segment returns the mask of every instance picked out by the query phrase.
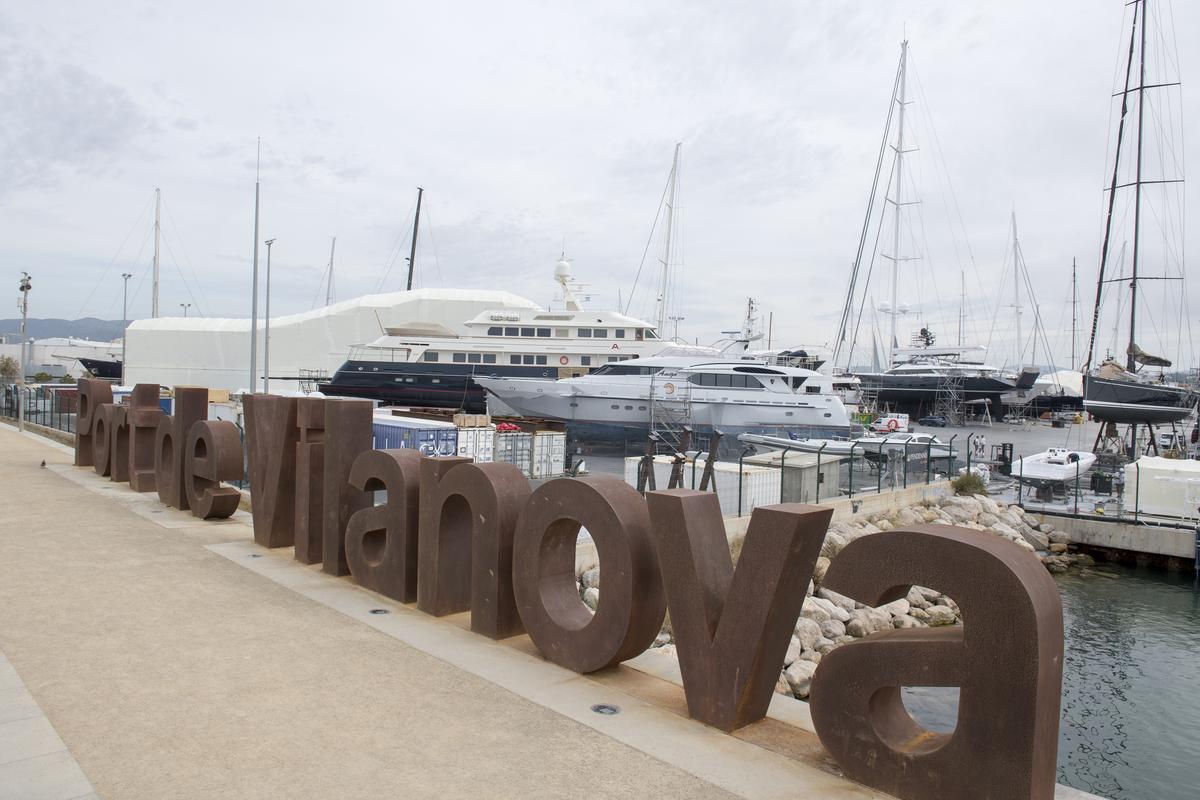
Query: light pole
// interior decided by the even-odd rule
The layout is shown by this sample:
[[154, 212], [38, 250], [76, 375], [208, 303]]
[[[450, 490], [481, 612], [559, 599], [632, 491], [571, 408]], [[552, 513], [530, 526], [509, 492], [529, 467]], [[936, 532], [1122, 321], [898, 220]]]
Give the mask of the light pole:
[[25, 399], [24, 390], [25, 386], [27, 326], [28, 294], [31, 289], [31, 277], [27, 272], [22, 272], [19, 287], [22, 297], [22, 304], [21, 343], [18, 382], [18, 408], [19, 430], [25, 431]]
[[181, 303], [179, 304], [183, 311], [183, 315], [186, 319], [188, 315], [188, 308], [190, 308], [192, 304], [190, 303]]
[[264, 383], [263, 392], [269, 394], [269, 364], [270, 342], [270, 310], [271, 288], [271, 247], [276, 240], [272, 238], [264, 241], [267, 248], [266, 263], [265, 302], [264, 319], [265, 323], [264, 342]]
[[123, 285], [123, 311], [121, 376], [121, 385], [125, 385], [126, 343], [128, 322], [127, 317], [127, 298], [128, 280], [132, 277], [132, 273], [122, 273]]

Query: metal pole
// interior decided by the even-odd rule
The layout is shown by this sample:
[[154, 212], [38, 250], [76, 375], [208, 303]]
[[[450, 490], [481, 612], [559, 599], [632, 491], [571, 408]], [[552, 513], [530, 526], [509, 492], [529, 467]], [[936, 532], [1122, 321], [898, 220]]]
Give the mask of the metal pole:
[[849, 454], [850, 460], [848, 476], [848, 495], [851, 499], [853, 495], [854, 457], [854, 448], [857, 443], [852, 443], [850, 449]]
[[[955, 462], [955, 456], [954, 443], [958, 434], [954, 434], [949, 441], [948, 475], [952, 474]], [[968, 465], [967, 474], [969, 474], [970, 470]]]
[[264, 364], [263, 389], [264, 393], [269, 393], [269, 384], [270, 324], [271, 276], [271, 258], [272, 246], [275, 238], [264, 241], [267, 248], [266, 269], [265, 305], [264, 318], [265, 325], [264, 340]]
[[20, 432], [25, 430], [26, 403], [25, 392], [26, 356], [27, 328], [28, 294], [31, 289], [30, 275], [23, 271], [19, 286], [22, 296], [21, 344], [18, 374], [18, 425]]
[[1135, 487], [1135, 498], [1134, 523], [1137, 525], [1140, 502], [1140, 463], [1135, 462], [1135, 478], [1136, 482]]
[[423, 188], [418, 187], [418, 195], [416, 207], [408, 268], [407, 286], [407, 290], [412, 290], [415, 267], [415, 262], [417, 246], [419, 226], [419, 222], [423, 192]]
[[[1076, 460], [1075, 494], [1075, 505], [1074, 510], [1075, 516], [1078, 516], [1079, 510], [1079, 496], [1080, 488], [1079, 484], [1080, 468], [1080, 461]], [[1022, 463], [1022, 473], [1023, 471], [1023, 461]]]
[[128, 280], [132, 277], [132, 273], [122, 273], [123, 285], [123, 296], [122, 355], [121, 378], [121, 384], [125, 386], [125, 374], [127, 358], [126, 351], [128, 321], [127, 306], [127, 298]]
[[827, 442], [821, 445], [817, 452], [816, 471], [816, 483], [815, 502], [819, 503], [820, 498], [821, 476], [821, 468], [822, 452], [828, 444]]
[[152, 296], [152, 307], [151, 314], [152, 318], [159, 318], [160, 261], [160, 217], [161, 195], [160, 189], [156, 187], [155, 192], [154, 252], [153, 257]]
[[743, 477], [745, 450], [743, 450], [739, 457], [739, 470], [738, 493], [738, 517], [742, 517], [743, 503]]
[[967, 437], [967, 457], [966, 462], [967, 472], [970, 473], [972, 464], [972, 439], [975, 434], [970, 432]]
[[895, 227], [893, 240], [890, 321], [890, 336], [888, 346], [888, 368], [895, 366], [895, 352], [897, 339], [898, 291], [898, 269], [900, 258], [901, 219], [903, 179], [904, 131], [906, 98], [906, 75], [907, 39], [902, 44], [898, 106], [898, 130], [895, 158], [894, 222]]
[[927, 444], [927, 457], [926, 484], [931, 483], [932, 473], [932, 438]]
[[260, 185], [258, 173], [256, 168], [255, 203], [253, 234], [252, 302], [252, 310], [250, 330], [250, 373], [249, 392], [253, 394], [257, 389], [257, 336], [258, 314], [258, 290], [259, 280], [258, 275], [259, 253], [259, 219]]
[[786, 457], [789, 450], [788, 448], [784, 448], [781, 452], [780, 467], [780, 501], [781, 503], [785, 502], [784, 497], [785, 473]]
[[1017, 506], [1022, 506], [1023, 473], [1024, 469], [1023, 457], [1018, 454], [1018, 460], [1021, 466], [1018, 477], [1017, 496]]

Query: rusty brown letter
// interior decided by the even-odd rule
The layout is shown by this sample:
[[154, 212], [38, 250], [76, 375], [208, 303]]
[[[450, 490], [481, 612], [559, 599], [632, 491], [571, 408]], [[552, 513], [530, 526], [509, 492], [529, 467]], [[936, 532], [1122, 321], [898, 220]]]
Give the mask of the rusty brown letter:
[[647, 493], [646, 497], [659, 564], [660, 562], [690, 717], [729, 732], [762, 718], [767, 712], [805, 596], [805, 592], [832, 514], [832, 509], [796, 503], [754, 508], [735, 570], [716, 494], [709, 492], [672, 490]]
[[512, 591], [513, 535], [518, 517], [530, 495], [529, 483], [518, 468], [504, 463], [472, 464], [468, 458], [426, 458], [421, 464], [418, 608], [436, 617], [471, 609], [471, 630], [494, 639], [506, 638], [524, 631]]
[[[655, 640], [665, 616], [666, 604], [659, 570], [649, 535], [649, 519], [644, 500], [635, 489], [615, 477], [597, 476], [579, 479], [563, 478], [549, 481], [533, 492], [520, 516], [514, 538], [513, 567], [514, 591], [521, 619], [532, 640], [547, 659], [582, 674], [599, 670], [640, 654]], [[575, 580], [576, 539], [581, 526], [586, 527], [596, 545], [604, 582], [595, 616], [581, 601]]]
[[298, 440], [296, 444], [295, 493], [294, 557], [303, 564], [312, 564], [322, 560], [323, 494], [324, 414], [324, 399], [315, 397], [297, 398], [296, 422], [298, 431]]
[[155, 384], [137, 384], [131, 393], [127, 413], [129, 480], [131, 489], [137, 492], [151, 492], [156, 490], [155, 459], [155, 447], [157, 427], [164, 414], [159, 404], [160, 387]]
[[347, 522], [352, 514], [371, 505], [368, 495], [348, 482], [353, 465], [359, 454], [372, 448], [372, 402], [364, 400], [325, 399], [325, 441], [323, 459], [323, 484], [322, 571], [339, 576], [350, 574], [346, 560], [344, 536]]
[[[913, 584], [938, 589], [954, 599], [962, 610], [963, 626], [888, 630], [833, 650], [822, 659], [813, 680], [810, 709], [820, 740], [850, 778], [901, 798], [965, 800], [986, 796], [995, 800], [1051, 800], [1054, 794], [1063, 650], [1062, 606], [1055, 582], [1033, 555], [1002, 539], [962, 528], [920, 525], [854, 540], [834, 559], [822, 585], [873, 607], [905, 596]], [[959, 686], [958, 726], [951, 734], [935, 734], [918, 725], [904, 708], [900, 694], [903, 686]]]
[[112, 388], [110, 383], [101, 379], [81, 378], [77, 382], [77, 405], [75, 447], [75, 456], [74, 465], [79, 466], [94, 466], [92, 433], [97, 411], [100, 405], [112, 403]]
[[420, 454], [412, 449], [365, 450], [355, 459], [349, 478], [349, 485], [364, 492], [386, 491], [387, 499], [384, 504], [371, 506], [353, 513], [347, 522], [345, 536], [345, 556], [350, 573], [359, 584], [401, 602], [412, 602], [417, 596], [417, 539]]
[[127, 409], [123, 406], [111, 404], [104, 404], [97, 407], [93, 430], [93, 467], [97, 474], [110, 476], [113, 482], [125, 482], [129, 480]]
[[188, 499], [184, 484], [184, 457], [187, 435], [193, 424], [207, 418], [208, 389], [200, 387], [176, 387], [173, 404], [173, 413], [160, 419], [155, 438], [155, 478], [158, 495], [163, 503], [181, 510], [189, 510]]
[[271, 548], [292, 546], [295, 509], [295, 458], [297, 438], [296, 416], [297, 398], [255, 393], [243, 398], [252, 502], [252, 516], [255, 541], [262, 546]]
[[203, 420], [193, 424], [186, 438], [184, 466], [184, 485], [192, 515], [204, 519], [228, 518], [236, 511], [241, 500], [241, 492], [234, 487], [222, 486], [221, 481], [241, 480], [243, 468], [241, 437], [236, 426], [232, 422]]

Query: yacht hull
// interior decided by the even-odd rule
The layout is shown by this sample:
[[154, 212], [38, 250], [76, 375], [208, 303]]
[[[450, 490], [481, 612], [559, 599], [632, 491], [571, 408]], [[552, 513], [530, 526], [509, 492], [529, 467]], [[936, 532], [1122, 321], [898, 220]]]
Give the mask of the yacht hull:
[[485, 413], [486, 399], [483, 388], [471, 379], [477, 375], [537, 379], [549, 382], [560, 377], [558, 369], [546, 366], [451, 364], [422, 362], [359, 361], [346, 361], [329, 382], [320, 384], [319, 389], [324, 395], [375, 400], [386, 404], [458, 409], [471, 413]]
[[1182, 421], [1188, 418], [1196, 407], [1196, 395], [1187, 387], [1118, 380], [1085, 375], [1083, 408], [1099, 421], [1123, 424], [1162, 424]]
[[[861, 390], [875, 391], [878, 401], [890, 404], [899, 410], [918, 415], [932, 411], [936, 403], [939, 387], [946, 379], [936, 375], [891, 375], [879, 373], [862, 373], [857, 375], [860, 380]], [[988, 400], [994, 415], [1003, 404], [1002, 397], [1005, 393], [1013, 392], [1016, 384], [1012, 381], [991, 377], [973, 376], [963, 378], [962, 389], [965, 402]]]

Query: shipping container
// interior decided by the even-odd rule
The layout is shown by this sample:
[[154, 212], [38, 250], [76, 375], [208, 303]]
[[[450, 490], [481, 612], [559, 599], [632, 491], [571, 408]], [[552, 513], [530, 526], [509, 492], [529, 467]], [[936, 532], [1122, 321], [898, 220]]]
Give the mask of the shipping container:
[[565, 432], [539, 431], [533, 434], [532, 443], [532, 455], [529, 475], [533, 478], [546, 478], [562, 475], [564, 471], [566, 449]]
[[428, 456], [454, 456], [457, 452], [457, 430], [452, 424], [394, 416], [375, 416], [373, 422], [374, 449], [412, 449]]
[[[478, 464], [495, 461], [495, 444], [496, 430], [494, 425], [489, 425], [485, 427], [459, 427], [457, 434], [457, 452], [459, 456], [473, 458]], [[486, 415], [477, 415], [481, 417]]]
[[532, 434], [524, 432], [497, 432], [495, 439], [494, 461], [512, 464], [518, 467], [526, 477], [532, 477]]

